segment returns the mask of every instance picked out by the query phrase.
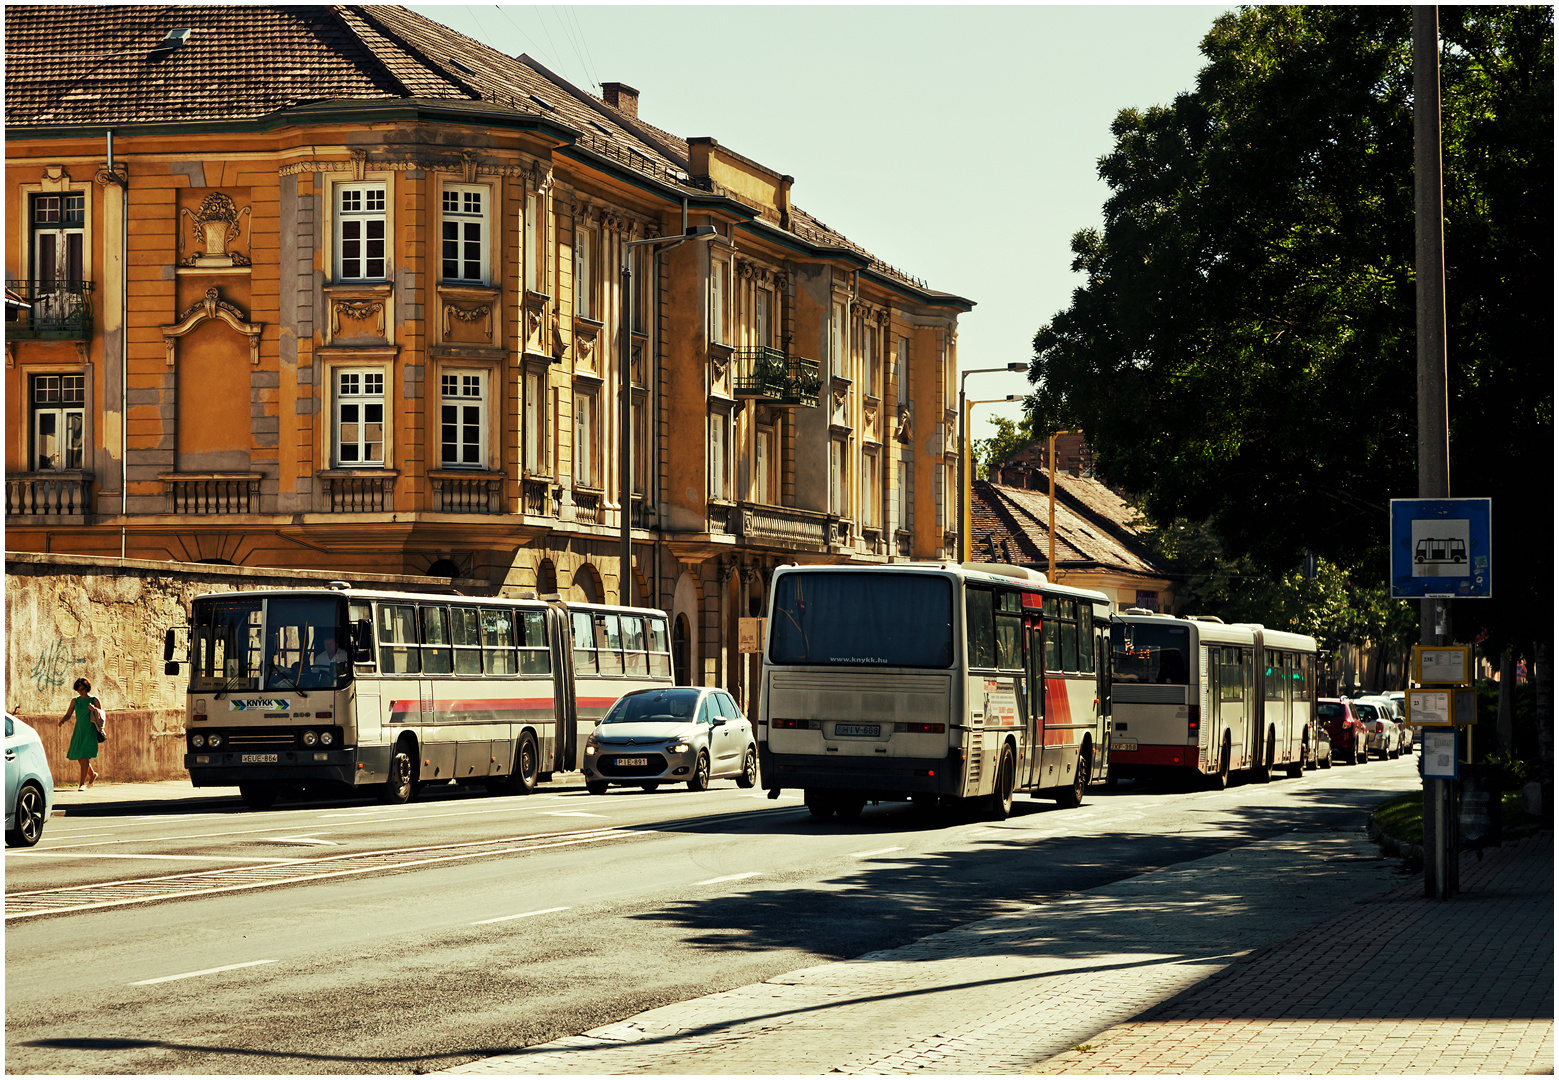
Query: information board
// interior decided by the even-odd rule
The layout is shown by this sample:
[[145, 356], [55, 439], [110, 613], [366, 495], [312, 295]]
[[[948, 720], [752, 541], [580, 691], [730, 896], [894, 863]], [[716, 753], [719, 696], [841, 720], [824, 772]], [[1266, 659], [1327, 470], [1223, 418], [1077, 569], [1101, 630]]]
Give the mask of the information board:
[[1456, 779], [1458, 770], [1457, 733], [1454, 729], [1423, 732], [1420, 756], [1421, 775], [1425, 778], [1440, 779]]

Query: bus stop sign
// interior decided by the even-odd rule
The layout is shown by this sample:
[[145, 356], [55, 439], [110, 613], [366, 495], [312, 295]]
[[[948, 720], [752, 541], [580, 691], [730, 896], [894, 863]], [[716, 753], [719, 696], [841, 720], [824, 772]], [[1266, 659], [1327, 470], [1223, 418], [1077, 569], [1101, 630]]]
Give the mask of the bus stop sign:
[[1391, 564], [1391, 597], [1396, 598], [1489, 598], [1492, 594], [1491, 555], [1491, 503], [1489, 499], [1392, 499], [1390, 506]]

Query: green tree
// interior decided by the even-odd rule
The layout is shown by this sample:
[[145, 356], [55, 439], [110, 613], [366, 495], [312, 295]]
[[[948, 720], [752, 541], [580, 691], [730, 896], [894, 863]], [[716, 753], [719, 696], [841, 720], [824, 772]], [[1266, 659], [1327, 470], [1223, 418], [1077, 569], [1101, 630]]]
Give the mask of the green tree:
[[[1235, 556], [1280, 577], [1312, 550], [1363, 588], [1386, 578], [1389, 499], [1417, 495], [1411, 13], [1407, 7], [1252, 7], [1218, 17], [1201, 48], [1208, 61], [1194, 89], [1164, 107], [1120, 112], [1099, 173], [1111, 190], [1102, 231], [1082, 230], [1073, 238], [1074, 269], [1085, 276], [1071, 303], [1034, 337], [1032, 428], [1083, 427], [1103, 478], [1139, 496], [1150, 520], [1208, 522]], [[1551, 8], [1441, 8], [1452, 494], [1494, 499], [1496, 600], [1462, 604], [1456, 612], [1458, 637], [1486, 626], [1499, 642], [1551, 641], [1552, 616], [1532, 598], [1552, 598], [1553, 162]]]
[[1026, 421], [1019, 422], [1003, 417], [994, 417], [992, 423], [998, 433], [991, 438], [973, 441], [971, 450], [974, 463], [973, 475], [975, 479], [990, 479], [990, 470], [1036, 439]]

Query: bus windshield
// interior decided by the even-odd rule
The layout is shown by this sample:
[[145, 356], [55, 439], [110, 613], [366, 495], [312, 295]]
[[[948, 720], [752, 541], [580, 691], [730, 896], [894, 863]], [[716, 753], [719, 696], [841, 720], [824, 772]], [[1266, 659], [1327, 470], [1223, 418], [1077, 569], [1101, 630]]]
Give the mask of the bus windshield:
[[276, 691], [333, 688], [350, 678], [351, 668], [343, 602], [331, 595], [272, 598], [267, 605], [264, 598], [239, 595], [195, 603], [191, 621], [191, 692]]
[[796, 572], [784, 576], [775, 596], [769, 626], [770, 662], [777, 665], [860, 665], [890, 667], [947, 668], [954, 662], [952, 582], [943, 577], [915, 574]]
[[1129, 622], [1113, 624], [1111, 628], [1112, 680], [1117, 683], [1138, 683], [1176, 685], [1187, 685], [1189, 676], [1188, 656], [1190, 635], [1187, 627], [1178, 625], [1149, 625]]

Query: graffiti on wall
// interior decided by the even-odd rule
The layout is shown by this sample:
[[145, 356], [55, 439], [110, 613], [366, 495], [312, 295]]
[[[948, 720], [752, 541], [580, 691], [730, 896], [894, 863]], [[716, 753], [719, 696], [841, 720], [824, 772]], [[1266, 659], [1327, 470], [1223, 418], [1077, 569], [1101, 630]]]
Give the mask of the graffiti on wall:
[[77, 653], [75, 644], [61, 641], [55, 641], [44, 645], [34, 661], [31, 673], [34, 692], [44, 698], [55, 696], [76, 680], [86, 663], [86, 657]]

